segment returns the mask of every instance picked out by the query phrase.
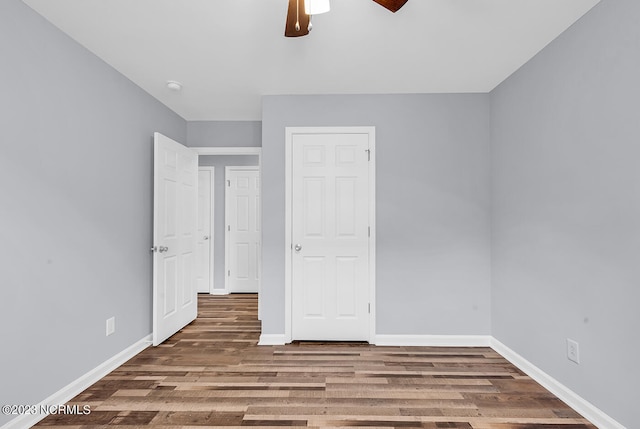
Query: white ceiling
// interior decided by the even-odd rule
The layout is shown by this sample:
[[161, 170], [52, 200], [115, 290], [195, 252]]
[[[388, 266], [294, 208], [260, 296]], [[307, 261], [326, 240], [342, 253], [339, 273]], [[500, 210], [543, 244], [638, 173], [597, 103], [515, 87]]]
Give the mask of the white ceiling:
[[[310, 35], [302, 38], [283, 37], [287, 0], [22, 0], [73, 38], [187, 120], [259, 120], [261, 116], [261, 96], [277, 94], [434, 93], [489, 92], [595, 5], [600, 0], [411, 0], [395, 15], [370, 0], [331, 0], [332, 11], [313, 18], [314, 28]], [[172, 92], [165, 87], [168, 80], [177, 80], [185, 86], [181, 92]]]

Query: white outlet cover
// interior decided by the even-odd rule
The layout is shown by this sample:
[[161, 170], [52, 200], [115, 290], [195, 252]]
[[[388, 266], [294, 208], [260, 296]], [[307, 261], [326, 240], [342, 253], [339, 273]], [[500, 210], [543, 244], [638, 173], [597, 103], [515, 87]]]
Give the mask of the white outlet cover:
[[115, 317], [112, 317], [106, 320], [106, 336], [112, 335], [115, 331]]
[[579, 345], [576, 341], [571, 339], [567, 339], [567, 358], [571, 361], [575, 362], [577, 364], [581, 363], [580, 362], [579, 355]]

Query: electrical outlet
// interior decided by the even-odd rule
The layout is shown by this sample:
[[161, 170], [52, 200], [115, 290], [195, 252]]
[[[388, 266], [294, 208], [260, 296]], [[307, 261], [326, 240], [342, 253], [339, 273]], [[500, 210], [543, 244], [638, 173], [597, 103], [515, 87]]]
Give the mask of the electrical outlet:
[[115, 333], [115, 317], [112, 317], [106, 320], [106, 336], [109, 336]]
[[580, 364], [579, 357], [579, 346], [578, 342], [575, 341], [570, 339], [567, 339], [567, 358], [571, 361], [575, 362], [576, 364]]

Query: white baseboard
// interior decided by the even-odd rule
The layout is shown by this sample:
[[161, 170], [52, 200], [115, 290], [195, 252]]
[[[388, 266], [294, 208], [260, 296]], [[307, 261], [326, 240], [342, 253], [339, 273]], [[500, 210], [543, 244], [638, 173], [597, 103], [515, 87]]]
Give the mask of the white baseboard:
[[517, 353], [506, 346], [498, 340], [492, 337], [491, 340], [491, 347], [498, 353], [526, 374], [560, 399], [600, 429], [625, 429], [625, 427], [606, 414], [595, 406], [543, 371]]
[[485, 335], [376, 335], [375, 340], [371, 343], [380, 346], [432, 346], [455, 347], [489, 347], [491, 340], [491, 336]]
[[258, 344], [259, 346], [266, 345], [264, 346], [275, 345], [282, 345], [286, 344], [286, 336], [283, 334], [261, 334]]
[[[148, 335], [127, 348], [77, 379], [42, 401], [37, 405], [37, 409], [41, 409], [41, 406], [62, 405], [69, 401], [96, 382], [152, 344], [152, 335]], [[17, 417], [3, 425], [0, 429], [27, 429], [31, 427], [47, 416], [46, 414], [25, 414]]]
[[212, 289], [210, 293], [212, 295], [229, 295], [229, 292], [225, 289]]

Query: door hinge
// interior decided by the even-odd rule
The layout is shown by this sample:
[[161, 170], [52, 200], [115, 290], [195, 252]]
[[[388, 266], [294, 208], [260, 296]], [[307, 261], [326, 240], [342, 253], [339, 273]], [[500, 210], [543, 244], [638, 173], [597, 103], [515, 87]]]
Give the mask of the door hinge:
[[371, 237], [371, 228], [369, 225], [368, 230], [368, 237]]
[[228, 276], [230, 276], [230, 270], [228, 270]]
[[228, 231], [230, 231], [230, 225], [228, 225], [227, 228]]
[[230, 180], [227, 180], [227, 186], [230, 187]]
[[371, 155], [371, 150], [369, 149], [364, 150], [367, 152], [368, 161], [370, 161]]
[[372, 304], [368, 303], [368, 312], [370, 315], [371, 311], [371, 305]]

